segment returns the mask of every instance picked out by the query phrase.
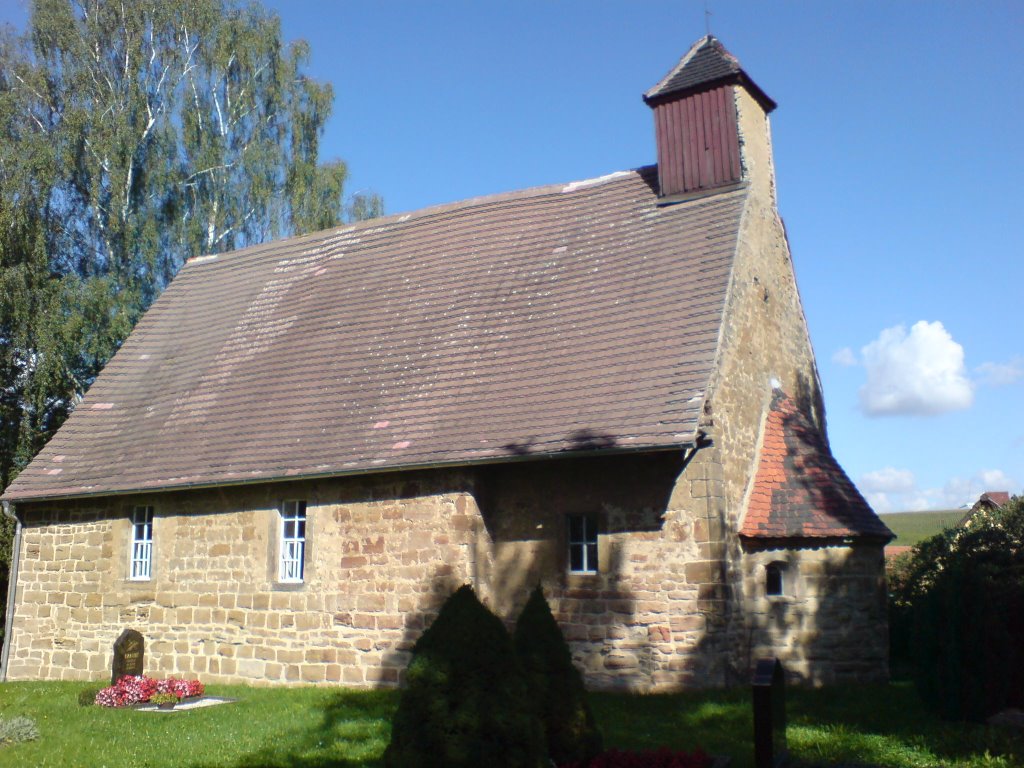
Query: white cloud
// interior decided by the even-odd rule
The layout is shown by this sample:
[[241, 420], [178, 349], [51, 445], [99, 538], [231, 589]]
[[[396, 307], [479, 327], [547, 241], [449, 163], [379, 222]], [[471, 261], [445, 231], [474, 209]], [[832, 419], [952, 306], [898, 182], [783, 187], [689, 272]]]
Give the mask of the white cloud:
[[852, 367], [858, 365], [858, 360], [855, 354], [850, 347], [845, 347], [835, 352], [832, 357], [832, 361], [841, 366], [848, 367]]
[[886, 493], [882, 492], [862, 492], [871, 507], [877, 513], [882, 514], [895, 511], [903, 511], [900, 509], [896, 509]]
[[977, 476], [981, 483], [985, 486], [983, 491], [990, 490], [998, 491], [1001, 490], [1009, 491], [1012, 493], [1016, 491], [1017, 487], [1016, 481], [1009, 477], [1002, 470], [995, 469], [991, 470], [982, 470]]
[[859, 390], [861, 408], [869, 416], [914, 414], [927, 415], [968, 408], [973, 403], [973, 386], [965, 374], [963, 347], [953, 339], [940, 322], [919, 321], [911, 327], [909, 334], [902, 325], [884, 329], [876, 339], [861, 349], [862, 357], [867, 373], [867, 381]]
[[883, 492], [865, 493], [865, 497], [875, 512], [882, 514], [893, 512], [921, 511], [946, 508], [939, 499], [929, 492], [916, 490], [910, 493], [898, 493], [892, 494]]
[[1024, 379], [1024, 356], [1015, 356], [1006, 363], [984, 362], [974, 370], [979, 377], [981, 382], [990, 386], [1006, 386]]
[[946, 483], [941, 492], [941, 497], [943, 504], [949, 507], [971, 506], [985, 491], [1007, 491], [1013, 494], [1018, 492], [1017, 482], [999, 469], [982, 469], [969, 478], [953, 477]]
[[885, 469], [867, 473], [860, 478], [858, 486], [875, 511], [881, 513], [891, 512], [954, 509], [969, 507], [986, 491], [1008, 491], [1012, 494], [1020, 493], [1021, 489], [1016, 480], [999, 469], [982, 469], [968, 477], [952, 477], [941, 487], [919, 489], [913, 481], [913, 475], [909, 470]]
[[887, 467], [880, 470], [866, 473], [861, 476], [858, 486], [864, 493], [907, 493], [915, 489], [915, 476], [910, 470]]

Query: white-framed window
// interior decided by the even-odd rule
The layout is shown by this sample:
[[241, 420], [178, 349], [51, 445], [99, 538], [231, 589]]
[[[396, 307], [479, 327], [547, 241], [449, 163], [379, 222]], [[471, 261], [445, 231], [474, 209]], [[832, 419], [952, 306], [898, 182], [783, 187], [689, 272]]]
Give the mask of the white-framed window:
[[132, 526], [132, 536], [130, 554], [130, 567], [129, 572], [131, 580], [149, 580], [152, 576], [153, 546], [153, 506], [135, 506], [132, 510], [131, 518]]
[[594, 516], [586, 515], [569, 515], [568, 520], [568, 561], [570, 573], [583, 573], [592, 574], [598, 572], [598, 540], [597, 521]]
[[306, 541], [306, 500], [287, 500], [282, 503], [280, 514], [281, 521], [280, 530], [280, 554], [278, 580], [283, 583], [302, 583], [304, 576], [304, 561]]

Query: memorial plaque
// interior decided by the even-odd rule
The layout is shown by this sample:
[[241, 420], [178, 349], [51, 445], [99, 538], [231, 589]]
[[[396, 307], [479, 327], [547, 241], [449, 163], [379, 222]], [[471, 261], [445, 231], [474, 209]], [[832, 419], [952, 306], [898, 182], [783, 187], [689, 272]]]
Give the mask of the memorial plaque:
[[136, 676], [143, 675], [144, 651], [144, 638], [138, 631], [131, 629], [125, 629], [115, 642], [113, 648], [113, 660], [111, 685], [115, 684], [118, 679], [126, 674]]

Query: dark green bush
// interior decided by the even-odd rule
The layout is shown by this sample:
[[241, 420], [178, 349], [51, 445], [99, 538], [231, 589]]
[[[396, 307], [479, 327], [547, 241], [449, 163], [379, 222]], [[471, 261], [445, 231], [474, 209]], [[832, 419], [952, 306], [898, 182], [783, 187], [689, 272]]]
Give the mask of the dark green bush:
[[392, 738], [385, 754], [385, 765], [391, 768], [538, 768], [548, 765], [542, 727], [532, 708], [526, 679], [514, 652], [511, 639], [502, 622], [482, 605], [469, 585], [462, 587], [447, 600], [436, 619], [415, 644], [407, 672], [406, 681], [392, 725]]
[[572, 662], [570, 651], [539, 586], [532, 593], [517, 622], [513, 636], [513, 643], [530, 685], [533, 700], [544, 725], [549, 755], [559, 766], [566, 763], [585, 763], [601, 752], [601, 738], [588, 702], [582, 678]]
[[970, 527], [947, 531], [920, 544], [892, 586], [892, 612], [895, 640], [905, 643], [905, 647], [894, 646], [894, 652], [907, 654], [911, 660], [915, 682], [924, 702], [948, 719], [981, 719], [1004, 708], [1024, 706], [1024, 499], [1016, 498], [998, 512], [972, 520]]
[[103, 687], [98, 685], [96, 686], [91, 686], [80, 691], [78, 695], [78, 702], [79, 706], [91, 706], [95, 705], [96, 696]]

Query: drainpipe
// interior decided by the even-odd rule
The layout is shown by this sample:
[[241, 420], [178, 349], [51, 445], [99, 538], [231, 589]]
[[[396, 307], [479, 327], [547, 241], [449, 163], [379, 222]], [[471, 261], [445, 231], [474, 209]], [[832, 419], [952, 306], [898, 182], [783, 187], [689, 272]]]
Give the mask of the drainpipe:
[[5, 682], [7, 678], [8, 661], [12, 638], [13, 622], [20, 556], [20, 550], [22, 531], [22, 523], [16, 513], [12, 512], [8, 501], [2, 501], [2, 515], [9, 517], [15, 521], [15, 533], [13, 542], [6, 609], [2, 653], [0, 653], [0, 682]]

